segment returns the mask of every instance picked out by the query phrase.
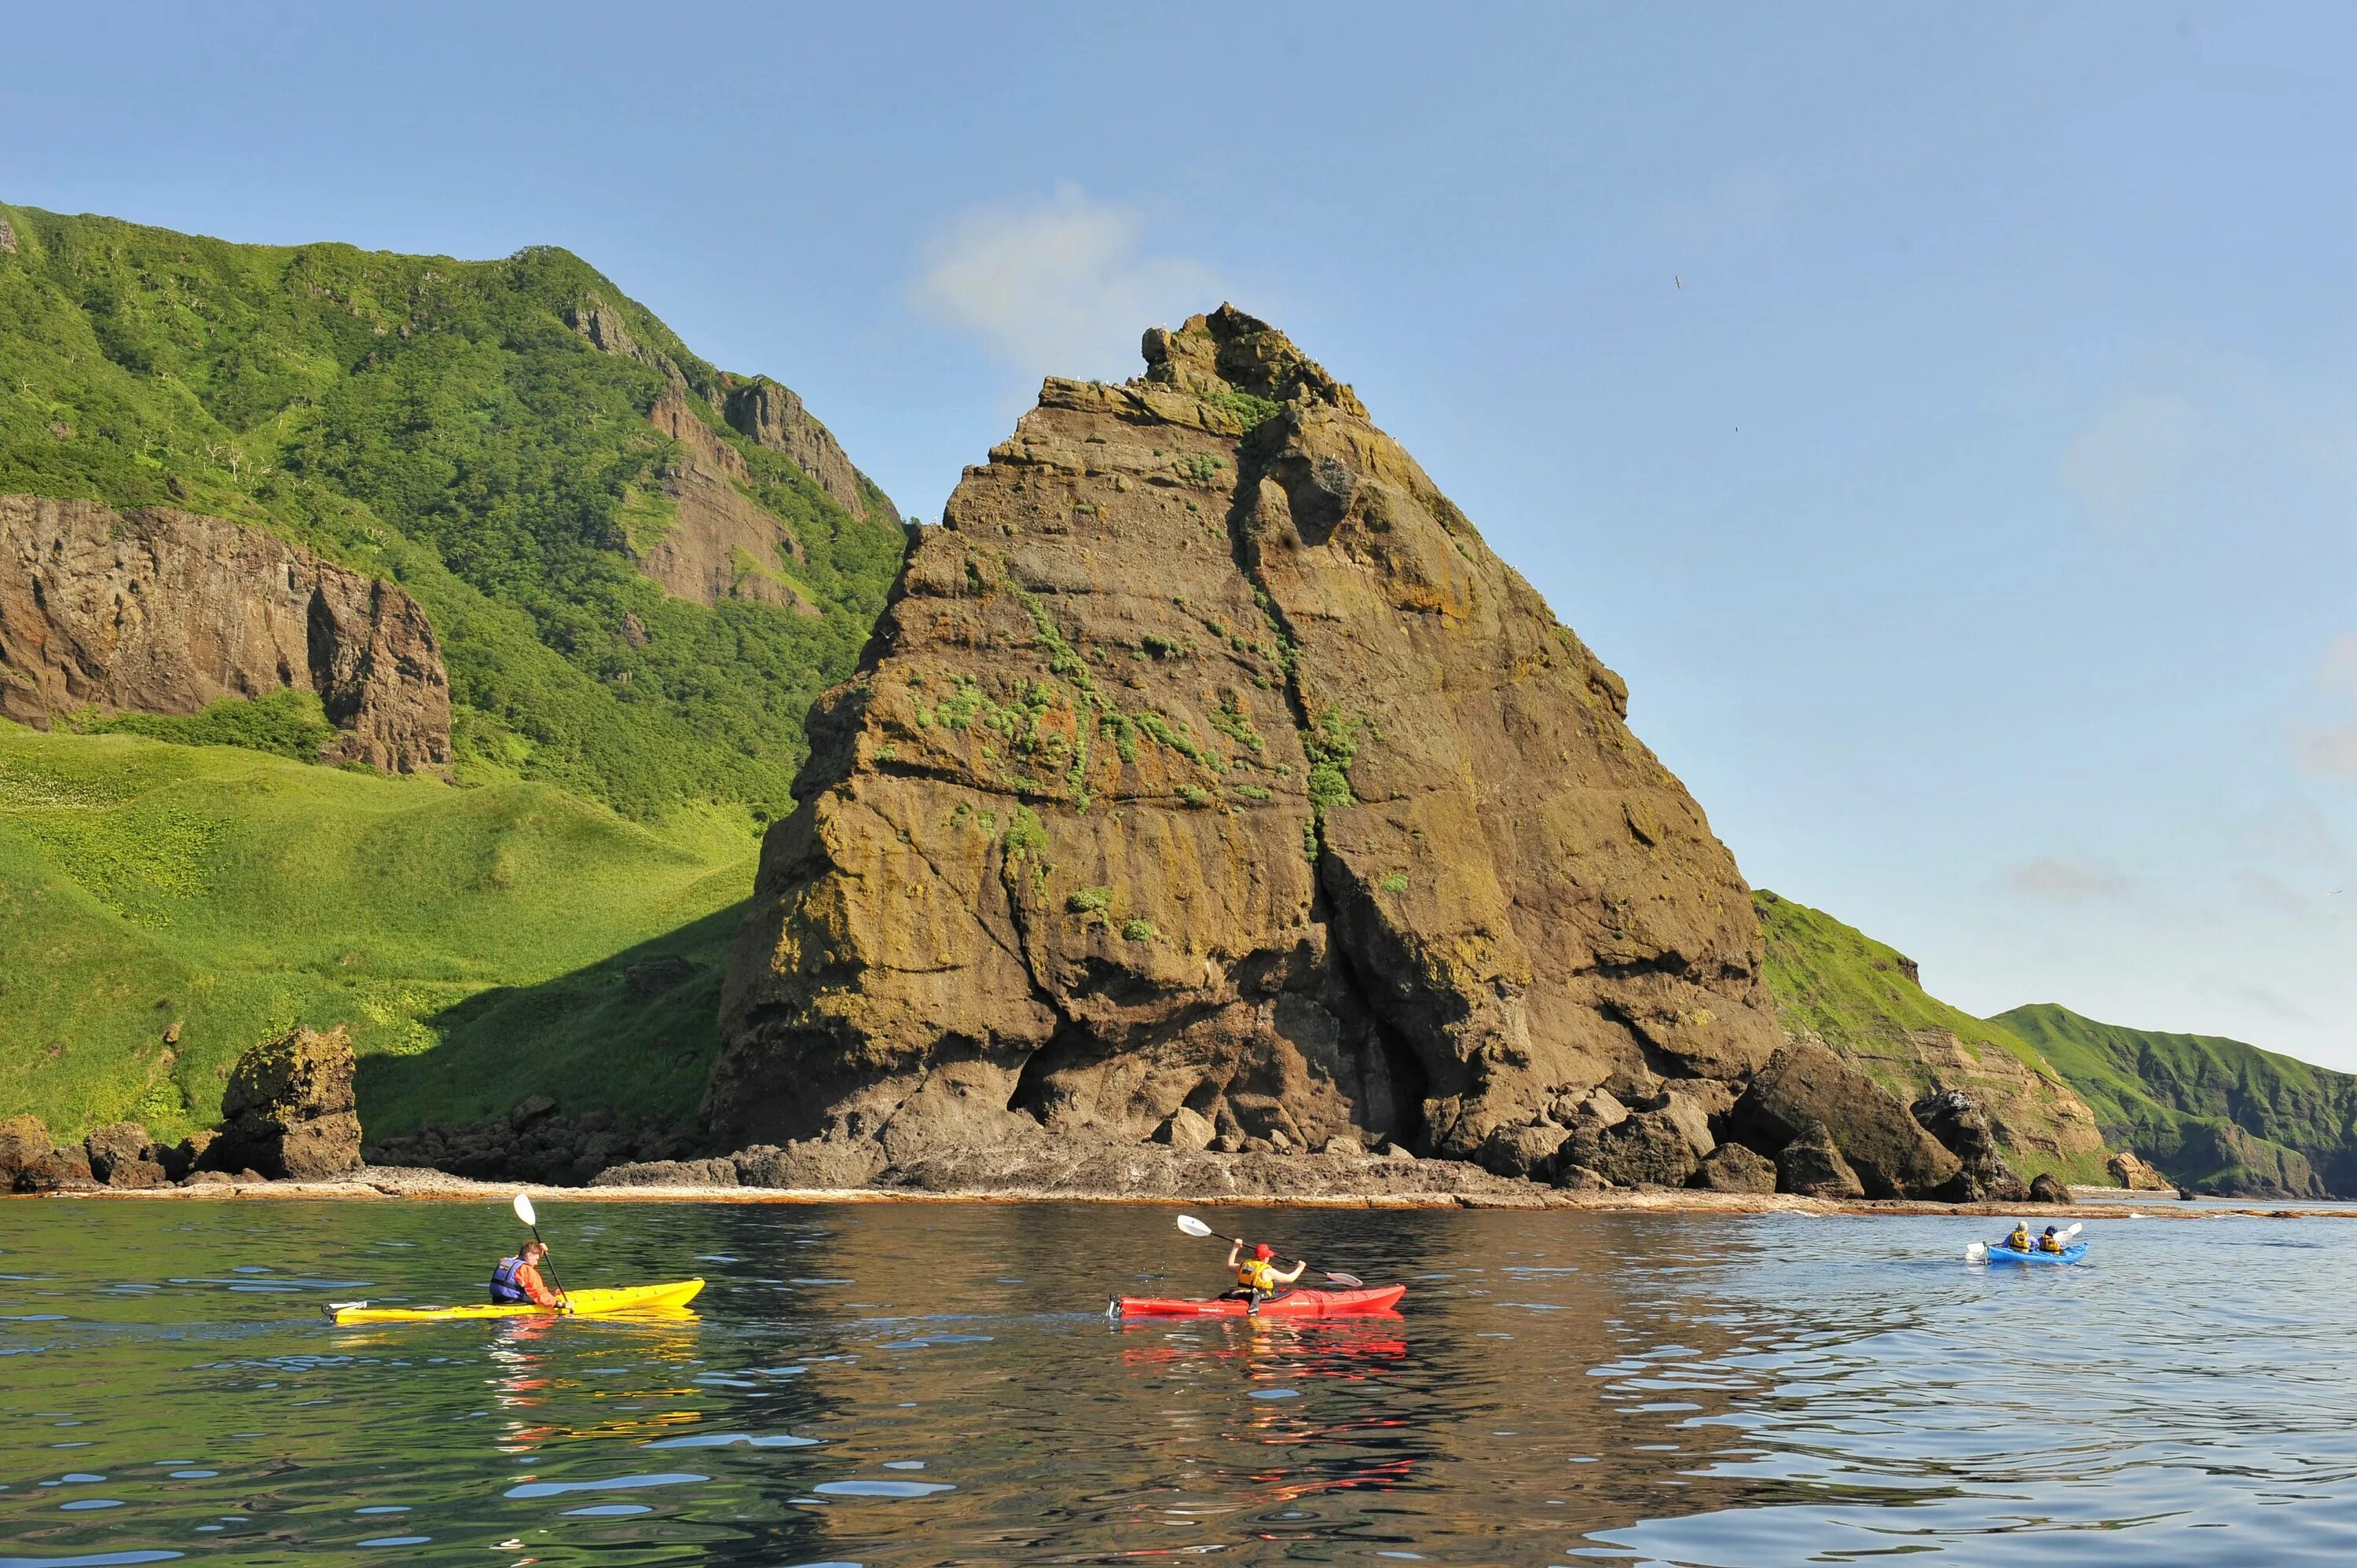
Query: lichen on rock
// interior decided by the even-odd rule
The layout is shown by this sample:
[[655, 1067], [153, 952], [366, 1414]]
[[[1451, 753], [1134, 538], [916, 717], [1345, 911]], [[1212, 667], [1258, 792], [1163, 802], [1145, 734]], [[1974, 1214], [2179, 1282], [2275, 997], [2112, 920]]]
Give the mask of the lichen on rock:
[[[1194, 1142], [1229, 1152], [1310, 1151], [1341, 1134], [1540, 1175], [1569, 1130], [1553, 1112], [1606, 1090], [1650, 1104], [1667, 1082], [1718, 1085], [1692, 1102], [1721, 1108], [1779, 1043], [1749, 890], [1692, 798], [1626, 727], [1626, 691], [1341, 385], [1263, 322], [1229, 307], [1146, 338], [1146, 374], [1121, 387], [1056, 380], [916, 545], [856, 677], [817, 706], [795, 813], [772, 828], [724, 1000], [725, 1047], [705, 1110], [720, 1136], [786, 1145], [779, 1159], [865, 1180], [936, 1155], [1063, 1140]], [[1652, 1168], [1692, 1165], [1708, 1147], [1707, 1114], [1664, 1120]]]

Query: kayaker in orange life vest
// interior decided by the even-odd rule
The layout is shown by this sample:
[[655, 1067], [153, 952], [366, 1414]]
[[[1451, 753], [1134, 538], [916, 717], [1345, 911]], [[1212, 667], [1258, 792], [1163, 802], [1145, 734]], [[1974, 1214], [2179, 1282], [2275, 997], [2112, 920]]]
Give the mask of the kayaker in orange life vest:
[[1249, 1259], [1242, 1257], [1243, 1241], [1232, 1240], [1226, 1265], [1236, 1272], [1237, 1288], [1226, 1294], [1230, 1298], [1245, 1299], [1256, 1304], [1260, 1300], [1276, 1294], [1279, 1287], [1295, 1283], [1306, 1270], [1306, 1261], [1297, 1262], [1288, 1272], [1275, 1267], [1273, 1248], [1265, 1243], [1257, 1245]]
[[495, 1305], [533, 1305], [562, 1309], [566, 1304], [563, 1294], [550, 1286], [542, 1277], [538, 1266], [549, 1256], [546, 1245], [536, 1239], [527, 1243], [519, 1254], [504, 1257], [497, 1265], [490, 1285], [490, 1300]]

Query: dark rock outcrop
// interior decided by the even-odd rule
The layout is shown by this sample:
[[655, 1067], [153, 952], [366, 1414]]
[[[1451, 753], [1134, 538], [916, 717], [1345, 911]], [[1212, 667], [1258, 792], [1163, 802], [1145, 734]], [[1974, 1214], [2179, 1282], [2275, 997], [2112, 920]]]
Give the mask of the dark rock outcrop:
[[725, 1048], [706, 1103], [708, 1122], [726, 1139], [830, 1146], [822, 1162], [865, 1180], [956, 1154], [1026, 1148], [1040, 1129], [1145, 1142], [1187, 1108], [1215, 1128], [1215, 1148], [1308, 1150], [1339, 1134], [1534, 1170], [1558, 1106], [1603, 1087], [1649, 1100], [1666, 1078], [1740, 1082], [1778, 1043], [1748, 890], [1693, 800], [1626, 728], [1624, 690], [1342, 387], [1266, 326], [1227, 307], [1146, 338], [1147, 375], [1123, 387], [1050, 380], [1035, 412], [963, 483], [913, 551], [857, 679], [820, 702], [796, 813], [772, 828], [724, 1000]]
[[724, 416], [732, 427], [759, 444], [785, 455], [830, 498], [856, 518], [867, 518], [868, 505], [858, 473], [832, 433], [808, 413], [797, 392], [766, 377], [757, 376], [736, 384], [726, 395]]
[[37, 1193], [89, 1188], [97, 1185], [86, 1151], [77, 1144], [54, 1147], [27, 1165], [19, 1172], [16, 1186], [18, 1192]]
[[1961, 1090], [1948, 1090], [1920, 1099], [1910, 1109], [1915, 1120], [1958, 1159], [1962, 1168], [1945, 1194], [1959, 1202], [2020, 1201], [2027, 1190], [2020, 1177], [2005, 1159], [1993, 1126], [1976, 1101]]
[[1823, 1125], [1869, 1197], [1938, 1197], [1961, 1172], [1961, 1162], [1918, 1124], [1907, 1107], [1867, 1076], [1821, 1046], [1796, 1044], [1781, 1047], [1758, 1073], [1728, 1113], [1729, 1134], [1762, 1154], [1777, 1154], [1813, 1126]]
[[165, 1151], [153, 1142], [143, 1124], [121, 1121], [98, 1129], [85, 1139], [84, 1147], [94, 1180], [110, 1187], [125, 1189], [155, 1187], [169, 1185], [172, 1179], [165, 1164]]
[[290, 687], [317, 693], [339, 735], [321, 760], [361, 762], [387, 772], [439, 769], [451, 761], [449, 686], [436, 637], [422, 609], [402, 588], [321, 560], [256, 528], [162, 508], [118, 511], [93, 502], [0, 495], [0, 714], [45, 729], [55, 716], [94, 705], [99, 711], [187, 715], [224, 696], [256, 697]]
[[1802, 1196], [1852, 1200], [1867, 1194], [1859, 1176], [1844, 1155], [1828, 1127], [1823, 1122], [1812, 1122], [1777, 1155], [1778, 1187], [1782, 1191]]
[[207, 1165], [230, 1170], [251, 1167], [267, 1177], [308, 1180], [343, 1176], [361, 1168], [361, 1132], [354, 1091], [354, 1057], [349, 1037], [341, 1027], [324, 1035], [300, 1027], [246, 1050], [232, 1067], [222, 1099], [223, 1124], [219, 1137], [205, 1153]]
[[2051, 1174], [2040, 1173], [2029, 1182], [2028, 1191], [2028, 1201], [2044, 1204], [2068, 1204], [2073, 1200], [2066, 1186]]
[[513, 1180], [556, 1186], [585, 1186], [611, 1165], [673, 1160], [687, 1153], [688, 1141], [673, 1129], [651, 1123], [618, 1126], [609, 1112], [593, 1111], [575, 1120], [561, 1113], [549, 1095], [533, 1095], [499, 1121], [465, 1126], [429, 1123], [414, 1132], [371, 1141], [364, 1151], [369, 1165], [422, 1166], [477, 1179]]

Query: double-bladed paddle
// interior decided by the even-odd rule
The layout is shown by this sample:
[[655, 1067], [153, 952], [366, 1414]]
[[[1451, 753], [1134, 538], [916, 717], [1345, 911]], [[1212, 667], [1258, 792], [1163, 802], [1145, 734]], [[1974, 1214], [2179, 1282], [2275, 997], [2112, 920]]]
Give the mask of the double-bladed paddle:
[[[1986, 1263], [1991, 1249], [1990, 1245], [1975, 1240], [1966, 1246], [1965, 1258], [1968, 1262]], [[2057, 1235], [2058, 1244], [2064, 1246], [2083, 1229], [2083, 1222], [2075, 1222]]]
[[[1240, 1246], [1244, 1244], [1243, 1239], [1214, 1231], [1205, 1223], [1192, 1216], [1183, 1214], [1177, 1217], [1178, 1229], [1193, 1237], [1228, 1240]], [[1328, 1282], [1348, 1288], [1364, 1288], [1364, 1282], [1352, 1274], [1322, 1271], [1321, 1275]]]
[[[534, 1239], [545, 1248], [546, 1244], [537, 1230], [535, 1210], [527, 1193], [518, 1192], [511, 1202], [516, 1216], [531, 1230]], [[544, 1255], [553, 1283], [561, 1299], [566, 1294], [553, 1260], [553, 1255]]]

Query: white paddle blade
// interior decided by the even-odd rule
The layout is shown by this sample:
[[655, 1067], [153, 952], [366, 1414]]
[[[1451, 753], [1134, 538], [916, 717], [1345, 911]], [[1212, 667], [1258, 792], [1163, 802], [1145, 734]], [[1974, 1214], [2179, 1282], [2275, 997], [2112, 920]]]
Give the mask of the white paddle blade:
[[520, 1192], [513, 1197], [512, 1208], [518, 1219], [529, 1228], [536, 1228], [536, 1216], [534, 1208], [528, 1195]]
[[1364, 1288], [1364, 1282], [1357, 1276], [1351, 1274], [1337, 1273], [1327, 1273], [1324, 1276], [1329, 1282], [1346, 1288], [1356, 1289]]
[[2083, 1228], [2083, 1222], [2075, 1222], [2060, 1233], [2060, 1240], [2066, 1243], [2079, 1233]]
[[1189, 1235], [1200, 1238], [1211, 1236], [1212, 1232], [1208, 1225], [1192, 1216], [1182, 1214], [1177, 1217], [1177, 1227]]
[[1965, 1260], [1971, 1263], [1986, 1263], [1988, 1251], [1986, 1244], [1977, 1240], [1969, 1242], [1965, 1250]]

